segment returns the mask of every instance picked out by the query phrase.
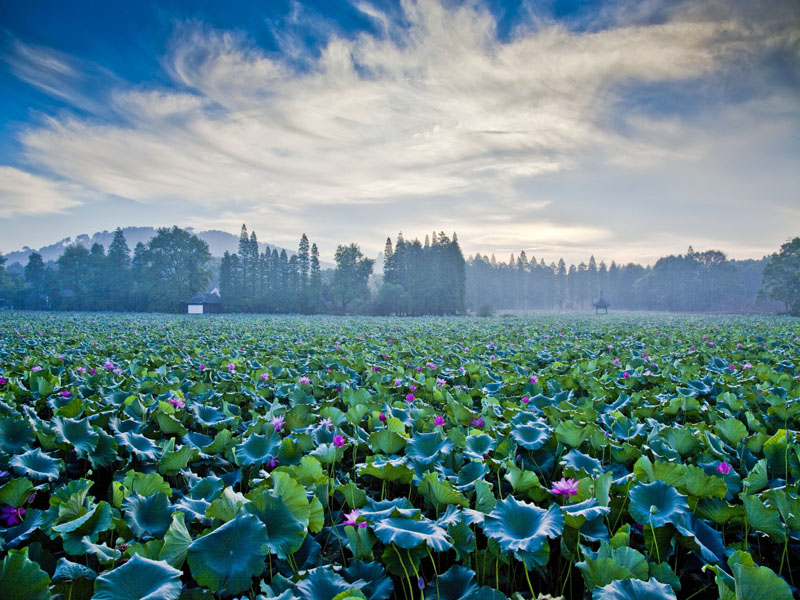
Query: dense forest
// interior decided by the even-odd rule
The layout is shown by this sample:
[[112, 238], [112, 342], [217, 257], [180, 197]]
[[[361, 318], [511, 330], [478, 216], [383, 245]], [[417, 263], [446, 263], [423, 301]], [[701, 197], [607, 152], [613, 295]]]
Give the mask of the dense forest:
[[295, 254], [258, 244], [256, 233], [242, 226], [237, 253], [225, 252], [221, 260], [212, 258], [206, 242], [180, 227], [159, 229], [154, 237], [130, 250], [122, 230], [118, 228], [108, 249], [97, 242], [89, 249], [79, 244], [68, 246], [57, 260], [46, 263], [38, 253], [30, 253], [26, 266], [6, 269], [0, 255], [0, 306], [44, 310], [93, 310], [182, 312], [189, 297], [217, 286], [223, 312], [371, 314], [384, 315], [432, 315], [461, 314], [471, 311], [484, 315], [500, 310], [589, 310], [602, 292], [613, 308], [697, 312], [800, 312], [800, 237], [783, 245], [779, 253], [757, 260], [730, 260], [717, 250], [697, 252], [690, 247], [685, 254], [660, 258], [653, 266], [605, 264], [590, 257], [588, 262], [568, 266], [564, 260], [548, 264], [522, 253], [506, 262], [477, 254], [465, 261], [455, 233], [450, 237], [442, 231], [410, 242], [399, 233], [394, 243], [388, 238], [383, 252], [383, 274], [373, 273], [374, 260], [365, 256], [357, 244], [339, 245], [335, 253], [336, 268], [321, 270], [318, 246], [302, 234]]

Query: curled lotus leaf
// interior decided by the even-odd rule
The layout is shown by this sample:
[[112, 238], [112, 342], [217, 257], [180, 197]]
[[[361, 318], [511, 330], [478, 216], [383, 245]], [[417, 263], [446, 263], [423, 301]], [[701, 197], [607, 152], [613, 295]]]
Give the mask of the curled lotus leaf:
[[636, 579], [630, 579], [616, 580], [602, 587], [595, 589], [592, 594], [592, 600], [676, 600], [676, 595], [670, 585], [658, 582], [654, 577], [647, 581], [643, 581]]
[[52, 481], [58, 479], [63, 462], [43, 452], [39, 447], [23, 454], [14, 456], [9, 463], [15, 472], [22, 476], [26, 476], [35, 481]]
[[152, 560], [135, 554], [126, 563], [110, 571], [105, 572], [95, 580], [95, 593], [91, 600], [175, 600], [180, 596], [182, 588], [181, 578], [181, 571], [174, 568], [164, 561]]
[[678, 526], [687, 525], [690, 512], [686, 497], [682, 495], [673, 487], [661, 481], [655, 481], [648, 484], [638, 484], [630, 490], [630, 505], [629, 512], [636, 522], [645, 525], [652, 525], [655, 529], [669, 523]]
[[492, 512], [485, 517], [483, 525], [484, 531], [488, 537], [495, 540], [504, 551], [521, 551], [535, 553], [541, 549], [546, 543], [548, 538], [556, 538], [562, 533], [564, 526], [564, 516], [559, 506], [551, 505], [549, 509], [545, 510], [532, 504], [516, 500], [513, 496], [508, 496], [503, 500], [499, 501]]
[[425, 543], [433, 550], [439, 552], [445, 551], [452, 547], [449, 537], [443, 528], [430, 521], [393, 517], [375, 523], [373, 530], [378, 539], [385, 544], [394, 544], [400, 548], [409, 550], [417, 547]]

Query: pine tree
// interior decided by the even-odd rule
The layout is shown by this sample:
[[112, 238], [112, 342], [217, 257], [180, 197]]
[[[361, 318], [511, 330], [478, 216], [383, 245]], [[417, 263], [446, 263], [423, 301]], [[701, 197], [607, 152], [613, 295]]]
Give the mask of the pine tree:
[[309, 287], [309, 304], [310, 312], [316, 313], [321, 311], [321, 304], [322, 286], [321, 271], [319, 257], [319, 251], [315, 242], [311, 247]]
[[243, 224], [240, 233], [238, 250], [239, 260], [239, 265], [241, 280], [241, 286], [239, 292], [240, 296], [239, 300], [242, 304], [246, 305], [249, 291], [248, 288], [250, 245], [247, 229], [245, 224]]
[[108, 251], [106, 263], [107, 278], [109, 286], [109, 307], [113, 310], [126, 310], [130, 308], [131, 282], [130, 266], [131, 262], [131, 253], [122, 230], [119, 226], [115, 231], [113, 239]]

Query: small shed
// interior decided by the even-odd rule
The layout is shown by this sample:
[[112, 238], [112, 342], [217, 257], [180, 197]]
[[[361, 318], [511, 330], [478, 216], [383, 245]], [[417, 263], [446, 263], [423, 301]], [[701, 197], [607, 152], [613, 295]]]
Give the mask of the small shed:
[[596, 308], [596, 315], [598, 314], [600, 309], [604, 310], [604, 313], [607, 314], [610, 304], [605, 300], [603, 296], [603, 292], [601, 290], [600, 297], [597, 301], [592, 301], [592, 306]]
[[186, 314], [213, 314], [220, 313], [220, 298], [216, 289], [208, 293], [199, 293], [194, 296], [185, 302], [187, 307]]

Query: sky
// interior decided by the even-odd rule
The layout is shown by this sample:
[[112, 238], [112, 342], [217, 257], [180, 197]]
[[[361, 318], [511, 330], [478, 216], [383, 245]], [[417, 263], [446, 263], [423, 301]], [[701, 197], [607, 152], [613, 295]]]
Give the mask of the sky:
[[302, 232], [319, 245], [323, 259], [331, 260], [337, 244], [356, 242], [371, 257], [381, 251], [387, 236], [422, 237], [431, 231], [456, 232], [465, 255], [477, 252], [506, 260], [511, 253], [577, 263], [593, 255], [599, 260], [652, 264], [659, 256], [714, 248], [733, 258], [759, 258], [800, 233], [800, 4], [795, 0], [586, 1], [582, 0], [272, 0], [260, 3], [207, 0], [122, 1], [4, 0], [0, 10], [0, 253], [121, 226], [177, 226], [238, 232], [243, 222], [263, 241], [294, 249]]

